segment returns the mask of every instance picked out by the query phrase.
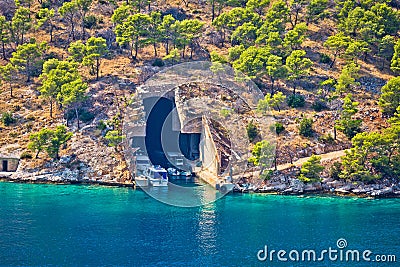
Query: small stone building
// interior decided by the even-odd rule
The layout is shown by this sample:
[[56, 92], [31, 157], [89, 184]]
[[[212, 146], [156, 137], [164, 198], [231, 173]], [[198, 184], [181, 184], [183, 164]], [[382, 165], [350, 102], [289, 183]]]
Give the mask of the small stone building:
[[12, 155], [8, 155], [0, 154], [0, 171], [5, 172], [14, 172], [17, 170], [19, 162], [19, 157]]

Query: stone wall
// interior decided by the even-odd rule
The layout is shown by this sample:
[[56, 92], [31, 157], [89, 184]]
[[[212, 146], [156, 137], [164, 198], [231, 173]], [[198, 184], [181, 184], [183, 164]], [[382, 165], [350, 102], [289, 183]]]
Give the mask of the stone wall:
[[[16, 171], [18, 167], [19, 159], [15, 158], [0, 158], [0, 170], [6, 172], [12, 172]], [[7, 169], [4, 169], [4, 167], [7, 167]], [[5, 162], [6, 162], [6, 164], [2, 163]], [[3, 166], [6, 165], [8, 166]]]

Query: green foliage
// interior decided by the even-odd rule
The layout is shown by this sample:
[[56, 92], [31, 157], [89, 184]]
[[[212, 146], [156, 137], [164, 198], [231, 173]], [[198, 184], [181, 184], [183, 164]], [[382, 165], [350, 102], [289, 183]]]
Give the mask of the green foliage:
[[215, 51], [211, 51], [210, 55], [211, 59], [211, 62], [218, 62], [223, 64], [228, 62], [228, 59], [224, 56], [219, 54]]
[[20, 155], [20, 159], [32, 159], [33, 157], [29, 152], [25, 151]]
[[342, 171], [342, 166], [341, 162], [336, 162], [338, 161], [334, 162], [330, 169], [329, 170], [329, 175], [332, 179], [337, 180], [341, 179], [340, 178], [339, 176]]
[[301, 23], [296, 25], [293, 29], [288, 31], [286, 34], [284, 38], [284, 45], [292, 50], [299, 49], [304, 40], [307, 29], [308, 28], [305, 23]]
[[295, 108], [299, 107], [303, 107], [305, 104], [305, 99], [303, 95], [297, 94], [291, 94], [293, 95], [289, 95], [286, 99], [286, 101], [289, 107]]
[[250, 142], [253, 142], [257, 137], [259, 133], [258, 134], [258, 129], [256, 125], [253, 121], [250, 121], [246, 127], [247, 135]]
[[264, 99], [259, 100], [258, 104], [257, 105], [257, 111], [264, 113], [266, 113], [270, 111], [271, 107], [277, 108], [280, 112], [280, 107], [283, 102], [285, 101], [286, 97], [282, 92], [279, 92], [271, 96], [269, 93], [265, 95]]
[[10, 96], [12, 99], [13, 95], [13, 88], [12, 83], [16, 80], [17, 76], [17, 69], [13, 64], [9, 63], [3, 66], [0, 66], [0, 79], [1, 77], [0, 84], [3, 80], [3, 82], [7, 82], [9, 84]]
[[306, 183], [310, 183], [319, 182], [321, 181], [320, 174], [324, 169], [324, 168], [321, 164], [321, 158], [320, 156], [312, 155], [302, 166], [300, 172], [299, 180], [300, 180]]
[[340, 120], [338, 120], [336, 124], [336, 128], [341, 131], [350, 139], [354, 137], [360, 130], [360, 125], [361, 127], [362, 120], [351, 119], [358, 111], [357, 107], [360, 103], [352, 101], [352, 95], [348, 94], [343, 100], [342, 110], [340, 115]]
[[54, 41], [53, 40], [53, 32], [55, 24], [55, 9], [41, 8], [37, 14], [37, 24], [36, 28], [40, 28], [42, 27], [46, 29], [50, 36], [50, 42]]
[[257, 37], [257, 26], [253, 25], [253, 23], [249, 22], [247, 22], [242, 25], [238, 26], [233, 32], [231, 36], [231, 41], [233, 45], [242, 45], [247, 48], [248, 47], [254, 45]]
[[351, 64], [348, 64], [343, 68], [341, 73], [337, 81], [337, 84], [335, 85], [336, 93], [341, 94], [349, 92], [354, 87], [360, 85], [358, 84], [360, 83], [356, 82], [356, 78], [358, 78], [358, 74], [360, 67], [358, 66], [354, 63], [349, 63]]
[[282, 133], [285, 129], [285, 128], [282, 123], [278, 122], [277, 121], [274, 125], [274, 128], [277, 135], [281, 135], [279, 134]]
[[0, 41], [2, 49], [2, 54], [4, 61], [6, 58], [6, 54], [5, 45], [9, 43], [11, 41], [10, 28], [10, 22], [7, 21], [5, 16], [0, 16]]
[[330, 59], [329, 55], [322, 53], [320, 55], [320, 59], [319, 61], [320, 63], [329, 64], [332, 62], [331, 57]]
[[1, 122], [6, 126], [8, 126], [16, 122], [16, 120], [13, 116], [12, 112], [4, 112], [2, 113]]
[[327, 144], [333, 144], [334, 142], [335, 141], [333, 136], [329, 133], [329, 134], [322, 135], [318, 137], [318, 139], [319, 141], [324, 143]]
[[[137, 13], [139, 14], [130, 15], [123, 23], [117, 25], [115, 29], [116, 39], [118, 44], [122, 46], [123, 45], [129, 45], [130, 49], [130, 56], [135, 59], [137, 58], [139, 48], [143, 47], [148, 41], [148, 37], [149, 29], [151, 21], [151, 17], [146, 14]], [[135, 52], [133, 55], [133, 51]]]
[[330, 67], [333, 67], [337, 57], [342, 55], [346, 50], [351, 42], [351, 38], [347, 36], [342, 32], [340, 32], [335, 35], [329, 36], [324, 45], [333, 52], [333, 59], [331, 63]]
[[71, 43], [68, 50], [71, 55], [71, 57], [74, 61], [79, 62], [86, 66], [90, 67], [90, 73], [96, 76], [97, 81], [99, 78], [101, 59], [103, 57], [108, 53], [108, 50], [105, 39], [101, 37], [95, 38], [97, 37], [90, 37], [84, 45], [80, 40], [75, 42]]
[[394, 48], [394, 53], [391, 62], [391, 69], [395, 72], [400, 73], [400, 38], [395, 45]]
[[89, 15], [84, 18], [83, 24], [85, 28], [90, 29], [95, 28], [98, 24], [98, 20], [96, 16], [94, 15]]
[[23, 7], [24, 6], [19, 6], [16, 11], [12, 19], [11, 24], [11, 35], [13, 42], [14, 40], [15, 45], [19, 45], [24, 43], [24, 38], [26, 34], [31, 28], [32, 27], [29, 8]]
[[164, 57], [163, 56], [163, 60], [171, 64], [175, 64], [179, 62], [180, 58], [179, 50], [176, 48], [172, 50], [171, 50], [169, 54]]
[[113, 14], [111, 17], [111, 21], [115, 24], [121, 24], [126, 21], [129, 16], [133, 13], [133, 10], [131, 6], [126, 4], [122, 4], [116, 9], [115, 9]]
[[165, 64], [163, 60], [164, 59], [158, 58], [156, 58], [152, 64], [152, 66], [163, 67]]
[[254, 79], [260, 78], [265, 72], [266, 68], [266, 63], [270, 54], [269, 49], [265, 47], [259, 47], [251, 46], [245, 50], [241, 53], [239, 59], [233, 62], [233, 67], [237, 70], [239, 70], [247, 75], [249, 78]]
[[223, 110], [222, 108], [220, 112], [221, 116], [223, 116], [225, 118], [227, 118], [232, 112], [232, 110], [231, 109], [223, 108]]
[[252, 150], [252, 157], [249, 158], [249, 162], [253, 163], [254, 165], [262, 167], [260, 173], [263, 173], [263, 170], [270, 167], [273, 160], [274, 160], [275, 154], [275, 146], [269, 142], [265, 140], [258, 142], [254, 145], [254, 146]]
[[100, 120], [97, 127], [98, 129], [103, 131], [104, 130], [107, 128], [107, 123], [102, 120]]
[[35, 76], [40, 74], [40, 70], [42, 69], [43, 59], [43, 55], [46, 48], [46, 43], [40, 43], [42, 44], [34, 43], [27, 43], [18, 46], [15, 52], [12, 53], [12, 57], [10, 61], [18, 70], [21, 73], [27, 76], [27, 81], [29, 82], [31, 77]]
[[299, 134], [305, 137], [309, 137], [313, 136], [314, 132], [313, 127], [313, 120], [312, 118], [308, 118], [304, 117], [300, 122], [299, 129]]
[[166, 52], [167, 56], [170, 52], [170, 46], [171, 42], [175, 43], [178, 34], [175, 23], [176, 22], [175, 18], [171, 15], [167, 15], [162, 18], [162, 21], [158, 27], [159, 36], [159, 40], [164, 43], [164, 45]]
[[391, 116], [395, 114], [397, 108], [400, 104], [400, 77], [394, 77], [388, 81], [386, 85], [384, 85], [381, 89], [381, 95], [379, 99], [379, 105], [381, 108], [383, 113]]
[[116, 150], [118, 146], [123, 140], [123, 136], [121, 135], [120, 134], [118, 130], [111, 130], [110, 132], [109, 130], [105, 136], [105, 138], [108, 142], [108, 145], [112, 147], [115, 147]]
[[[394, 37], [390, 35], [385, 35], [379, 42], [378, 51], [378, 55], [384, 59], [386, 60], [391, 60], [394, 54], [395, 37], [394, 39]], [[382, 69], [384, 66], [384, 60], [382, 62]]]
[[35, 157], [36, 159], [41, 151], [46, 151], [48, 155], [52, 158], [59, 158], [59, 153], [60, 147], [66, 143], [73, 135], [71, 132], [67, 132], [67, 128], [62, 125], [55, 127], [57, 128], [53, 130], [46, 128], [44, 128], [38, 132], [30, 135], [29, 137], [30, 141], [28, 145], [28, 149], [38, 152]]
[[295, 50], [287, 57], [286, 62], [286, 66], [288, 69], [288, 79], [292, 81], [294, 81], [294, 87], [293, 94], [295, 94], [296, 85], [296, 81], [300, 79], [304, 76], [308, 74], [310, 69], [312, 65], [313, 64], [311, 60], [307, 58], [305, 58], [306, 52], [303, 50]]
[[328, 8], [329, 0], [310, 0], [310, 3], [307, 5], [306, 10], [306, 16], [307, 22], [318, 22], [318, 20], [322, 19], [328, 16], [329, 14]]
[[317, 99], [313, 102], [312, 107], [316, 112], [318, 112], [328, 109], [327, 105], [325, 101], [320, 99]]

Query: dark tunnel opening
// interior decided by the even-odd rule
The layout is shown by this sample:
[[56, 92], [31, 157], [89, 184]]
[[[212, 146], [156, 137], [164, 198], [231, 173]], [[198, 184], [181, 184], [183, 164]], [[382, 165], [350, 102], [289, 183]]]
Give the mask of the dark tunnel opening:
[[168, 160], [166, 156], [166, 152], [175, 152], [182, 153], [185, 158], [191, 160], [195, 160], [199, 158], [199, 152], [200, 134], [189, 134], [181, 133], [178, 131], [174, 131], [171, 113], [175, 106], [174, 99], [170, 99], [162, 97], [155, 97], [151, 98], [143, 99], [145, 110], [147, 116], [145, 144], [148, 156], [153, 165], [160, 165], [165, 168], [172, 166], [172, 165]]

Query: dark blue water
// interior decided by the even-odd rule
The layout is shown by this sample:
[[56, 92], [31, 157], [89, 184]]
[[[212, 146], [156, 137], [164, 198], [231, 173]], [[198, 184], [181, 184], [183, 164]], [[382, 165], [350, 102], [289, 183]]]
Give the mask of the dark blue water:
[[[230, 195], [208, 206], [193, 208], [181, 208], [169, 206], [158, 202], [149, 197], [143, 192], [130, 189], [89, 186], [65, 186], [0, 183], [0, 266], [23, 265], [88, 265], [93, 266], [108, 265], [157, 266], [377, 266], [397, 266], [400, 259], [400, 200], [395, 199], [381, 200], [371, 200], [347, 198], [317, 197], [288, 197], [261, 195]], [[259, 262], [255, 254], [266, 245], [275, 250], [308, 249], [321, 250], [336, 246], [336, 241], [340, 238], [346, 238], [349, 248], [363, 250], [368, 249], [378, 254], [397, 254], [397, 263], [384, 264], [380, 263], [365, 263], [351, 264], [344, 262], [302, 263]]]

